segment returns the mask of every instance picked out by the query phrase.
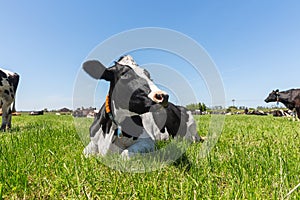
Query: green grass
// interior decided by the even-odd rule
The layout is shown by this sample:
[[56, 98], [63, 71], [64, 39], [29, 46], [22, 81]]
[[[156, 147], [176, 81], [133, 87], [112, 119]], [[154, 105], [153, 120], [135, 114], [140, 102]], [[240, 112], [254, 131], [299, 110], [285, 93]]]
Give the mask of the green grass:
[[[46, 115], [42, 116], [23, 116], [13, 117], [13, 128], [10, 132], [0, 133], [0, 199], [283, 199], [288, 192], [300, 182], [300, 123], [281, 118], [274, 118], [270, 116], [230, 116], [226, 117], [222, 133], [216, 145], [207, 157], [203, 159], [199, 158], [199, 152], [202, 144], [192, 144], [184, 155], [174, 163], [153, 172], [141, 173], [130, 173], [112, 169], [103, 164], [99, 158], [86, 158], [82, 155], [83, 145], [81, 140], [82, 134], [77, 135], [77, 131], [84, 132], [89, 130], [80, 130], [75, 128], [73, 118], [69, 116]], [[198, 123], [198, 129], [202, 135], [206, 134], [209, 127], [210, 116], [195, 117]], [[288, 199], [300, 199], [300, 188], [290, 195]], [[92, 119], [80, 119], [86, 128], [91, 124]]]

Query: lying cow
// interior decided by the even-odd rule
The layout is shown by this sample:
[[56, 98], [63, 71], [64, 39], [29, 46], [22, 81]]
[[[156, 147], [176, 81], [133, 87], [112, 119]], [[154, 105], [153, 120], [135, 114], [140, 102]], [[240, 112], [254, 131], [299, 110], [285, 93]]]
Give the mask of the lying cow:
[[275, 117], [291, 117], [292, 115], [292, 111], [291, 110], [287, 110], [277, 109], [272, 111], [272, 115]]
[[167, 101], [169, 97], [167, 93], [159, 89], [151, 80], [149, 72], [139, 67], [132, 58], [131, 56], [123, 56], [112, 67], [106, 68], [98, 61], [94, 60], [85, 62], [83, 68], [89, 75], [96, 79], [103, 79], [110, 82], [110, 88], [105, 102], [96, 116], [93, 123], [90, 128], [90, 142], [85, 148], [83, 153], [87, 156], [93, 154], [105, 155], [108, 153], [119, 153], [124, 157], [130, 157], [136, 153], [142, 153], [154, 151], [155, 144], [155, 140], [168, 138], [168, 133], [174, 137], [181, 136], [194, 141], [200, 140], [196, 130], [196, 126], [192, 116], [185, 108], [174, 105]]
[[19, 80], [19, 75], [16, 73], [11, 72], [7, 70], [1, 69], [0, 70], [0, 108], [2, 108], [2, 120], [1, 131], [5, 131], [7, 127], [9, 129], [11, 128], [11, 124], [12, 112], [16, 112], [15, 105], [15, 96]]
[[280, 102], [284, 104], [288, 109], [297, 111], [295, 112], [299, 119], [300, 117], [300, 89], [292, 89], [285, 91], [283, 91], [279, 92], [278, 88], [275, 92], [274, 89], [265, 100], [265, 102], [269, 103], [270, 102]]
[[37, 115], [44, 115], [44, 111], [42, 110], [40, 111], [32, 111], [28, 114], [36, 116]]

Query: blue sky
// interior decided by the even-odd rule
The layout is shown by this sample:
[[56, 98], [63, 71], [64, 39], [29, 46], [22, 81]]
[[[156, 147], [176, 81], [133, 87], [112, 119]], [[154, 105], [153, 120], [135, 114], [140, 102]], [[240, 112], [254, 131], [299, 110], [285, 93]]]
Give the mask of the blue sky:
[[[8, 1], [0, 0], [0, 67], [17, 72], [22, 76], [17, 93], [17, 110], [55, 109], [63, 107], [72, 108], [72, 99], [75, 79], [82, 63], [88, 55], [96, 46], [110, 37], [121, 32], [136, 28], [151, 27], [160, 27], [178, 31], [192, 38], [200, 44], [207, 52], [216, 65], [222, 78], [225, 90], [227, 105], [232, 105], [232, 99], [236, 99], [235, 104], [253, 107], [260, 105], [267, 105], [263, 101], [270, 91], [277, 88], [281, 90], [300, 87], [299, 79], [300, 55], [300, 1], [236, 1], [183, 1], [178, 3], [173, 1], [50, 1]], [[151, 52], [147, 51], [141, 53], [136, 53], [136, 59], [144, 63], [151, 62]], [[196, 91], [198, 99], [209, 104], [205, 87], [199, 86], [199, 92]], [[178, 72], [184, 73], [184, 68], [174, 66]], [[157, 56], [154, 62], [160, 62]], [[149, 53], [148, 57], [142, 53]], [[177, 64], [170, 62], [172, 66]]]

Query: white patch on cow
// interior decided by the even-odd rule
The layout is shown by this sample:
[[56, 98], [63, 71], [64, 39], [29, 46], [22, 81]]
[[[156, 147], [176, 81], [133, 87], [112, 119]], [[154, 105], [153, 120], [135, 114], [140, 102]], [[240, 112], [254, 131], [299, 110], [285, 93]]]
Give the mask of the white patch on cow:
[[125, 65], [131, 67], [133, 69], [137, 67], [138, 67], [137, 63], [135, 62], [133, 58], [129, 55], [124, 56], [121, 60], [120, 60], [116, 63], [118, 63], [122, 65]]
[[86, 156], [90, 155], [99, 154], [102, 156], [104, 156], [109, 153], [120, 153], [126, 148], [131, 145], [135, 143], [132, 138], [127, 138], [123, 137], [119, 138], [118, 137], [114, 135], [116, 127], [115, 125], [112, 125], [108, 134], [103, 133], [102, 128], [101, 126], [100, 128], [95, 135], [95, 136], [90, 138], [91, 140], [89, 144], [85, 147], [84, 152]]
[[155, 121], [153, 117], [153, 114], [149, 112], [150, 113], [146, 113], [142, 115], [141, 115], [143, 126], [146, 131], [153, 141], [154, 140], [165, 140], [169, 139], [169, 134], [166, 129], [164, 133], [163, 134], [155, 123]]
[[189, 117], [188, 121], [186, 123], [187, 127], [187, 131], [186, 135], [187, 137], [191, 137], [192, 141], [196, 142], [194, 141], [196, 141], [196, 137], [198, 133], [197, 134], [197, 129], [195, 121], [191, 112], [192, 111], [187, 111], [187, 113]]

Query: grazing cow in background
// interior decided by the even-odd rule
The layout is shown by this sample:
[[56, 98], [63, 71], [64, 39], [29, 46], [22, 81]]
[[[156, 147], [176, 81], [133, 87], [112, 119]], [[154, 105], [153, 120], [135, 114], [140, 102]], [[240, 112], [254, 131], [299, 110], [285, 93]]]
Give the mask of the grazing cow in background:
[[12, 112], [16, 112], [15, 105], [15, 97], [17, 88], [19, 81], [19, 75], [16, 73], [11, 72], [7, 70], [1, 69], [0, 70], [0, 108], [2, 108], [2, 121], [1, 130], [5, 132], [6, 128], [10, 129], [11, 128], [11, 124]]
[[292, 89], [285, 91], [281, 91], [281, 93], [278, 89], [275, 91], [273, 90], [265, 100], [265, 102], [269, 103], [270, 102], [280, 102], [284, 104], [287, 108], [294, 111], [295, 110], [298, 117], [299, 119], [300, 115], [300, 89]]
[[155, 144], [155, 140], [167, 138], [169, 133], [173, 136], [179, 135], [188, 139], [192, 139], [196, 140], [198, 137], [195, 124], [191, 114], [187, 112], [184, 108], [176, 106], [167, 101], [169, 97], [167, 93], [161, 90], [152, 82], [149, 72], [139, 67], [130, 55], [121, 57], [112, 67], [107, 68], [98, 61], [94, 60], [85, 62], [82, 67], [90, 76], [96, 79], [103, 79], [110, 82], [110, 88], [105, 102], [95, 117], [94, 121], [90, 128], [90, 142], [85, 148], [83, 153], [87, 156], [93, 154], [105, 155], [108, 153], [119, 153], [124, 157], [130, 157], [136, 153], [142, 153], [154, 151]]

